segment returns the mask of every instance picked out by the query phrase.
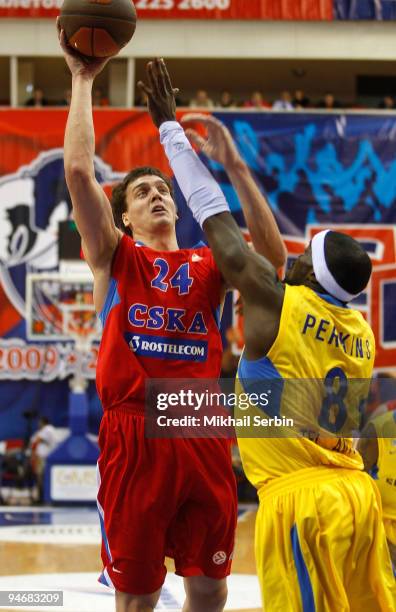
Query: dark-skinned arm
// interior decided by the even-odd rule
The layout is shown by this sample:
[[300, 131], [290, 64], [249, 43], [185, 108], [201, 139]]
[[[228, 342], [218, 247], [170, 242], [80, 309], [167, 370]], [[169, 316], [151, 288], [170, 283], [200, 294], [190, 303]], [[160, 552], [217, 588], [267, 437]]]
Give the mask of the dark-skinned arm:
[[242, 296], [244, 304], [244, 320], [245, 356], [252, 360], [265, 356], [275, 340], [278, 331], [284, 296], [284, 289], [279, 280], [275, 269], [268, 260], [248, 247], [239, 227], [230, 213], [225, 212], [208, 218], [202, 226], [217, 265], [227, 283], [238, 289]]
[[230, 213], [228, 205], [223, 194], [213, 177], [192, 149], [182, 129], [175, 121], [174, 91], [165, 64], [162, 60], [156, 60], [147, 65], [148, 86], [140, 82], [139, 87], [147, 94], [149, 111], [155, 125], [160, 128], [161, 140], [180, 187], [195, 218], [204, 230], [217, 265], [225, 281], [239, 290], [244, 300], [246, 353], [249, 359], [255, 359], [265, 355], [275, 338], [279, 324], [284, 295], [283, 287], [278, 281], [275, 269], [268, 260], [249, 249], [238, 226]]
[[[256, 250], [267, 258], [277, 268], [285, 264], [286, 250], [271, 210], [264, 197], [259, 190], [248, 169], [239, 155], [230, 133], [216, 118], [190, 114], [186, 116], [186, 122], [193, 120], [198, 120], [205, 123], [208, 128], [208, 140], [202, 140], [194, 131], [189, 129], [188, 133], [194, 142], [211, 158], [224, 165], [241, 199], [248, 227]], [[175, 94], [178, 90], [173, 87], [165, 64], [162, 59], [157, 59], [147, 64], [147, 73], [148, 85], [142, 82], [138, 83], [139, 88], [147, 95], [149, 112], [154, 123], [159, 129], [164, 122], [176, 121], [176, 111]], [[218, 186], [213, 178], [207, 170], [207, 176], [211, 176], [213, 194]]]
[[[249, 249], [240, 230], [229, 211], [225, 198], [214, 179], [188, 143], [182, 130], [182, 136], [176, 147], [184, 155], [182, 165], [181, 172], [184, 176], [175, 175], [183, 191], [183, 183], [193, 183], [193, 173], [199, 173], [202, 178], [192, 185], [188, 185], [190, 192], [185, 199], [190, 207], [193, 200], [198, 198], [205, 205], [213, 199], [213, 208], [222, 208], [224, 212], [207, 219], [203, 226], [217, 264], [225, 280], [240, 291], [246, 301], [250, 297], [255, 298], [269, 287], [271, 292], [275, 284], [279, 291], [275, 270], [268, 260]], [[162, 59], [157, 59], [147, 64], [147, 72], [148, 84], [138, 82], [140, 89], [146, 93], [148, 100], [148, 108], [154, 124], [159, 127], [168, 122], [174, 122], [176, 117], [175, 90], [172, 85], [165, 63]], [[199, 222], [199, 211], [195, 210]], [[262, 282], [264, 276], [267, 282]], [[186, 141], [190, 149], [186, 146]]]

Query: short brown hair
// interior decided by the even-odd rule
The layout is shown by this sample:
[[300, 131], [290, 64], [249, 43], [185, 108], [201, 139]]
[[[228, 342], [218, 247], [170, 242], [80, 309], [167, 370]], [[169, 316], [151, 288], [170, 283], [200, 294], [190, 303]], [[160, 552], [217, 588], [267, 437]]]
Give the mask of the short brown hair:
[[170, 178], [155, 167], [147, 166], [138, 167], [129, 172], [124, 178], [122, 182], [118, 184], [113, 188], [111, 202], [113, 217], [117, 228], [118, 228], [126, 234], [132, 236], [132, 232], [130, 228], [124, 225], [122, 218], [123, 213], [127, 211], [126, 198], [126, 192], [129, 184], [141, 177], [147, 175], [160, 177], [168, 186], [172, 198], [174, 198], [173, 186]]

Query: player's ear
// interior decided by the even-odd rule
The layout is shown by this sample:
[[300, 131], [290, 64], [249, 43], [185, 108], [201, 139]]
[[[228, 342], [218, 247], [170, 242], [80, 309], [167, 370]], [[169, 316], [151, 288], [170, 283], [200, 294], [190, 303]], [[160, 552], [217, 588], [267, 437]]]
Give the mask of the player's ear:
[[312, 283], [313, 282], [318, 282], [315, 275], [313, 268], [308, 272], [308, 273], [306, 277], [306, 281], [307, 280]]
[[130, 222], [129, 223], [129, 218], [127, 212], [123, 212], [125, 213], [122, 213], [122, 221], [125, 227], [128, 227]]

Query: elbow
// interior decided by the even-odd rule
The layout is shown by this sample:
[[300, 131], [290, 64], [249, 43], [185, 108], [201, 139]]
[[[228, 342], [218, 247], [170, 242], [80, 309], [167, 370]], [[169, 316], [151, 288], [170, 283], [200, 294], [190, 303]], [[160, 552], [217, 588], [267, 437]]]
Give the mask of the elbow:
[[65, 161], [65, 178], [68, 186], [73, 185], [77, 183], [82, 183], [89, 180], [93, 177], [93, 169], [89, 168], [86, 164], [82, 164], [77, 160]]
[[233, 243], [235, 244], [230, 244], [223, 248], [221, 256], [222, 262], [222, 268], [232, 271], [233, 274], [238, 275], [242, 273], [245, 267], [246, 263], [246, 255], [250, 255], [249, 254], [248, 248], [244, 249], [237, 243]]

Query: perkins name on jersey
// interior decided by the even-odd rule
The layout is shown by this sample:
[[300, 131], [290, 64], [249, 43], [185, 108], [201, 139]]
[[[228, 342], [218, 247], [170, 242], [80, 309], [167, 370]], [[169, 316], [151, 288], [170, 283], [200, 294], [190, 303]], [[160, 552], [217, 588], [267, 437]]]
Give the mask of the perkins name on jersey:
[[344, 351], [348, 355], [363, 359], [370, 359], [371, 355], [370, 341], [366, 338], [354, 336], [339, 329], [329, 321], [325, 319], [317, 317], [311, 314], [307, 313], [301, 332], [304, 335], [310, 334], [317, 341], [326, 343]]

